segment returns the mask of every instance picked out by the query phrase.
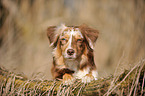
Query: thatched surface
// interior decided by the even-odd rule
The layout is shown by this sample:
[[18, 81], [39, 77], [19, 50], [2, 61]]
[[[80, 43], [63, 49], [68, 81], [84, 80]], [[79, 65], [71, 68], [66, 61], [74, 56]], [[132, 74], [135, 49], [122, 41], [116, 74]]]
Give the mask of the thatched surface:
[[88, 96], [97, 95], [119, 95], [117, 96], [126, 95], [144, 95], [145, 90], [144, 87], [145, 71], [145, 60], [141, 60], [139, 63], [130, 70], [127, 70], [122, 73], [118, 76], [114, 77], [115, 76], [110, 76], [106, 78], [102, 78], [100, 79], [87, 84], [81, 83], [81, 81], [80, 80], [76, 80], [73, 85], [63, 85], [61, 80], [47, 81], [49, 80], [28, 80], [25, 76], [20, 74], [16, 74], [12, 72], [10, 72], [2, 68], [0, 68], [0, 86], [1, 86], [0, 90], [0, 94], [5, 95], [48, 95], [84, 95]]

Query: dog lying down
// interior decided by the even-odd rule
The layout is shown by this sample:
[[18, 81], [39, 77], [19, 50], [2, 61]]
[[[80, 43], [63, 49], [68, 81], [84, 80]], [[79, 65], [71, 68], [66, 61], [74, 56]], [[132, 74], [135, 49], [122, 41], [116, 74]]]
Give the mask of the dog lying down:
[[90, 82], [93, 80], [97, 80], [98, 76], [97, 69], [94, 62], [93, 47], [95, 46], [93, 46], [98, 37], [99, 32], [96, 30], [91, 28], [84, 24], [83, 24], [80, 26], [66, 26], [62, 24], [63, 25], [57, 26], [50, 26], [47, 30], [47, 35], [51, 44], [50, 46], [54, 47], [53, 48], [53, 65], [51, 70], [53, 78], [55, 79], [60, 78], [58, 79], [63, 79], [63, 84], [72, 84], [75, 79], [80, 79], [85, 83]]

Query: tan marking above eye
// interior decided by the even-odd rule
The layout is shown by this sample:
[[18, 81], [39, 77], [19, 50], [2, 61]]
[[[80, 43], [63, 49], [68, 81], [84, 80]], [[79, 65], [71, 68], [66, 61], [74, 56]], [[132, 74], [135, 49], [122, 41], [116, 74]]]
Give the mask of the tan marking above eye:
[[84, 39], [78, 36], [76, 36], [75, 39], [77, 42], [82, 42], [83, 40]]
[[82, 39], [82, 36], [78, 34], [74, 36], [76, 37], [74, 38], [81, 39]]
[[68, 41], [68, 38], [64, 37], [63, 37], [59, 40], [64, 41]]

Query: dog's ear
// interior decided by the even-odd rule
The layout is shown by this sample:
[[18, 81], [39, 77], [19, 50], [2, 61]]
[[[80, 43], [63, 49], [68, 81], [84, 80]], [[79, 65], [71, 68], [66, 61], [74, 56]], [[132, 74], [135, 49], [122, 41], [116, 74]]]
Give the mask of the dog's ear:
[[64, 24], [60, 24], [62, 25], [55, 27], [57, 26], [52, 26], [48, 27], [47, 31], [47, 35], [51, 44], [49, 45], [52, 46], [55, 48], [57, 45], [58, 39], [59, 41], [59, 36], [64, 29], [67, 28]]
[[55, 34], [55, 32], [57, 28], [56, 26], [51, 26], [49, 27], [48, 27], [47, 31], [47, 35], [49, 39], [50, 43], [50, 46], [56, 47], [57, 46], [57, 42], [59, 38], [59, 35], [57, 34]]
[[95, 43], [97, 39], [99, 34], [98, 30], [96, 30], [87, 26], [86, 24], [81, 24], [83, 25], [79, 26], [79, 28], [83, 35], [85, 40], [87, 41], [88, 48], [92, 50], [93, 50], [94, 43]]

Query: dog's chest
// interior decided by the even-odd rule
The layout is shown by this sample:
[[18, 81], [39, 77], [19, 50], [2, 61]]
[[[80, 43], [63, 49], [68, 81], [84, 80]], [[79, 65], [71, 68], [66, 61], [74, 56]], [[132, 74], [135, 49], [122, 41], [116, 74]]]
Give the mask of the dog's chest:
[[65, 60], [65, 63], [66, 67], [70, 69], [75, 71], [76, 72], [77, 72], [79, 64], [80, 63], [76, 60]]

